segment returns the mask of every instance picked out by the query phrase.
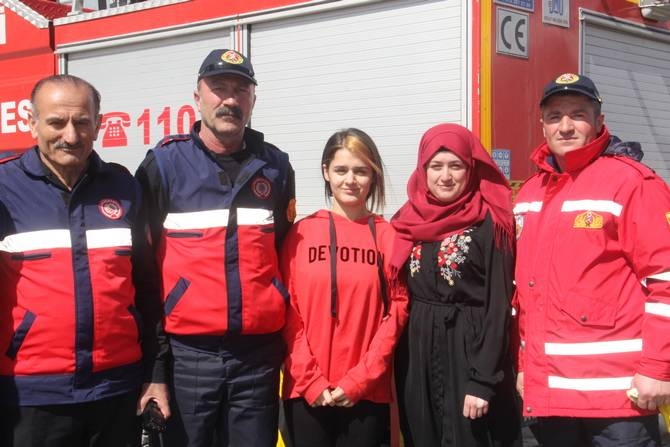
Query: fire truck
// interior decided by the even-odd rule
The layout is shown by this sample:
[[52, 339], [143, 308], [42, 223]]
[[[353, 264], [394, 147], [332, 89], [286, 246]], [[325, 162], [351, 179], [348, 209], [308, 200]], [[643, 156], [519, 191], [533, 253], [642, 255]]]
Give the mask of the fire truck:
[[198, 65], [212, 48], [235, 48], [251, 57], [258, 77], [257, 101], [250, 125], [266, 134], [266, 139], [288, 152], [296, 171], [299, 216], [310, 213], [323, 205], [319, 155], [328, 136], [338, 128], [357, 127], [369, 133], [379, 146], [387, 168], [390, 193], [385, 215], [389, 216], [405, 201], [405, 184], [414, 165], [421, 133], [438, 122], [457, 122], [475, 131], [510, 181], [521, 181], [533, 171], [528, 155], [541, 140], [538, 99], [544, 84], [564, 72], [578, 72], [594, 78], [604, 99], [603, 109], [612, 134], [642, 143], [646, 163], [668, 181], [670, 176], [670, 0], [145, 0], [0, 0], [0, 151], [22, 151], [33, 144], [27, 125], [30, 89], [41, 76], [68, 72], [87, 79], [102, 92], [103, 123], [96, 148], [104, 159], [119, 162], [134, 170], [150, 147], [167, 134], [187, 133], [198, 116], [192, 99]]

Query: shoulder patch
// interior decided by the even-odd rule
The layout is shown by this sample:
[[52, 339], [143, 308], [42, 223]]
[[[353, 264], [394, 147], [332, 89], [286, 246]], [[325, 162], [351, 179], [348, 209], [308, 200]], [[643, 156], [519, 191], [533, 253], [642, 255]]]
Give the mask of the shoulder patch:
[[287, 220], [292, 223], [295, 221], [297, 215], [296, 204], [296, 200], [297, 199], [293, 198], [289, 201], [286, 212], [287, 214]]
[[191, 136], [188, 134], [180, 134], [176, 135], [169, 135], [160, 140], [156, 147], [162, 147], [167, 145], [173, 142], [182, 141], [187, 141], [191, 139]]

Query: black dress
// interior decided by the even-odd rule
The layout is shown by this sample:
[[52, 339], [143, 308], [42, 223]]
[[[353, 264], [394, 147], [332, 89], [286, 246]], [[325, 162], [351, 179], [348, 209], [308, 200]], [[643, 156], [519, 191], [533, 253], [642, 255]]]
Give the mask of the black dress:
[[[407, 327], [396, 351], [396, 372], [401, 426], [406, 446], [426, 447], [441, 446], [521, 446], [520, 421], [508, 344], [508, 334], [513, 288], [513, 253], [495, 245], [492, 219], [488, 216], [483, 222], [440, 242], [415, 243], [407, 265], [407, 274], [411, 308]], [[482, 419], [470, 420], [462, 415], [466, 393], [489, 401], [489, 412]]]

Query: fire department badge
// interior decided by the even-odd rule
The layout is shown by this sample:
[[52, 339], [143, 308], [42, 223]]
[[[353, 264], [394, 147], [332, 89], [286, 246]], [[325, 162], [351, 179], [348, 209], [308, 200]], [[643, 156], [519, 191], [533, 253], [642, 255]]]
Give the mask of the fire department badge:
[[227, 63], [237, 65], [241, 64], [244, 62], [244, 58], [238, 53], [232, 50], [229, 50], [222, 54], [221, 57], [222, 60]]
[[573, 228], [594, 229], [599, 229], [603, 228], [603, 219], [602, 215], [596, 213], [591, 211], [587, 211], [576, 216], [573, 224]]
[[266, 179], [262, 177], [257, 177], [259, 178], [254, 179], [251, 185], [252, 192], [257, 198], [262, 199], [266, 199], [270, 196], [272, 188], [270, 182]]
[[102, 199], [98, 204], [99, 211], [106, 217], [113, 220], [119, 220], [123, 215], [123, 209], [121, 204], [118, 200], [114, 199]]
[[575, 74], [571, 73], [565, 73], [558, 77], [555, 81], [558, 84], [571, 84], [576, 82], [579, 80], [579, 76]]
[[287, 208], [287, 220], [290, 222], [294, 222], [297, 215], [296, 206], [296, 199], [294, 198], [290, 200], [290, 201]]
[[524, 221], [524, 216], [521, 214], [516, 214], [514, 215], [515, 221], [515, 227], [516, 237], [517, 241], [520, 238], [523, 227]]

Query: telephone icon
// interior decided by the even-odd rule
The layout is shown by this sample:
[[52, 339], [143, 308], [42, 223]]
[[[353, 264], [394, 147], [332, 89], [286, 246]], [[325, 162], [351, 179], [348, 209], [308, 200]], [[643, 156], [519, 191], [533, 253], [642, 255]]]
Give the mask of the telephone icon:
[[118, 147], [127, 146], [127, 136], [124, 127], [130, 127], [131, 121], [129, 114], [122, 112], [111, 112], [103, 114], [100, 129], [105, 131], [102, 138], [102, 147]]

